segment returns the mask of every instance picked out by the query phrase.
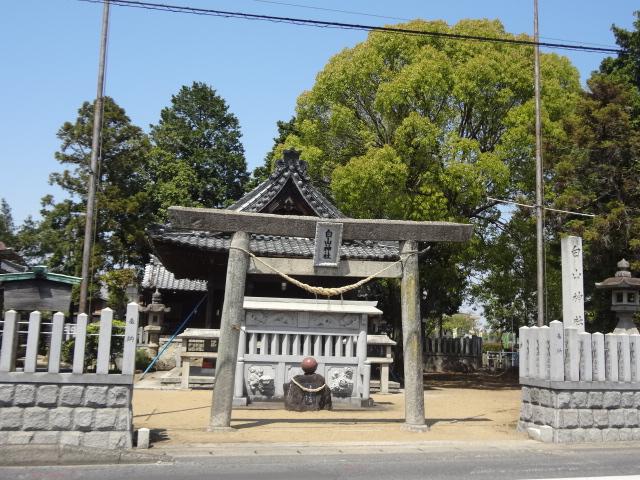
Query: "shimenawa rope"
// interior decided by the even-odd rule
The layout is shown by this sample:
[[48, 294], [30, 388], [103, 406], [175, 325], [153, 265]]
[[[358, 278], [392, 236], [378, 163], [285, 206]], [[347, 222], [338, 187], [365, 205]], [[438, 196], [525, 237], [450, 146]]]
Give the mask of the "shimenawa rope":
[[312, 389], [305, 387], [301, 385], [296, 381], [292, 377], [291, 382], [293, 383], [305, 392], [312, 393], [316, 393], [322, 390], [326, 385], [325, 383], [321, 386], [314, 389]]
[[[315, 287], [299, 281], [278, 270], [261, 259], [251, 252], [241, 247], [232, 246], [229, 248], [243, 251], [279, 275], [283, 278], [297, 286], [317, 295], [320, 295], [329, 297], [343, 294], [349, 291], [357, 288], [375, 278], [397, 264], [405, 261], [402, 258], [370, 276], [353, 284], [341, 287], [335, 288]], [[415, 251], [410, 251], [400, 254], [406, 256], [418, 254], [421, 252]]]

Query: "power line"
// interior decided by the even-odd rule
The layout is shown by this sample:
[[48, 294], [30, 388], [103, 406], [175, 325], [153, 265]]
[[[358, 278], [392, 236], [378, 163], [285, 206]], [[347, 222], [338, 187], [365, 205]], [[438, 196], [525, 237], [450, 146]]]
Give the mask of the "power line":
[[[346, 14], [350, 15], [365, 16], [379, 18], [409, 22], [415, 19], [373, 14], [361, 12], [357, 12], [334, 9], [289, 3], [271, 0], [249, 0], [254, 2], [295, 7], [296, 8], [300, 8], [324, 11]], [[607, 45], [603, 44], [593, 43], [581, 41], [577, 41], [550, 37], [539, 37], [560, 42], [566, 42], [576, 44], [599, 46], [607, 48]], [[450, 28], [451, 25], [447, 24]]]
[[[564, 44], [500, 38], [467, 35], [396, 28], [332, 22], [286, 17], [282, 17], [205, 9], [159, 4], [129, 0], [108, 0], [112, 5], [162, 11], [168, 11], [174, 13], [183, 13], [207, 16], [215, 16], [223, 18], [238, 18], [250, 20], [257, 20], [325, 28], [331, 28], [351, 30], [376, 31], [397, 34], [442, 37], [456, 39], [481, 41], [541, 47], [598, 53], [619, 54], [626, 52], [624, 49]], [[90, 3], [102, 3], [104, 0], [78, 0]]]

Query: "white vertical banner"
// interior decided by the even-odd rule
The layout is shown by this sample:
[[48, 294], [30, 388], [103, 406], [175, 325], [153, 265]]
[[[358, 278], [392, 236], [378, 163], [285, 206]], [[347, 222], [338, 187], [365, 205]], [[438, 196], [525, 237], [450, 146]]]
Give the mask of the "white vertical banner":
[[584, 297], [583, 276], [583, 256], [582, 241], [581, 237], [569, 236], [561, 239], [562, 277], [563, 319], [564, 327], [576, 327], [580, 333], [585, 331]]

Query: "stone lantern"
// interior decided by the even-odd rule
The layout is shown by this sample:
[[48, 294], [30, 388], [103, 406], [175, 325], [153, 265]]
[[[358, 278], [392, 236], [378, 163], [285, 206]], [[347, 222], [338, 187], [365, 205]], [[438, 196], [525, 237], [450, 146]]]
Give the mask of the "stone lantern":
[[623, 259], [617, 265], [619, 270], [616, 272], [614, 277], [607, 279], [600, 283], [596, 283], [596, 288], [606, 290], [610, 290], [612, 294], [612, 305], [611, 310], [617, 313], [618, 323], [613, 333], [639, 334], [639, 330], [634, 326], [633, 317], [635, 313], [640, 311], [640, 279], [631, 277], [630, 266], [629, 262]]
[[147, 314], [148, 325], [143, 328], [149, 334], [148, 349], [150, 355], [154, 357], [158, 354], [159, 344], [159, 337], [164, 329], [164, 315], [171, 311], [170, 307], [166, 307], [162, 302], [162, 295], [156, 288], [156, 292], [152, 296], [152, 303], [145, 307], [139, 307], [139, 312]]

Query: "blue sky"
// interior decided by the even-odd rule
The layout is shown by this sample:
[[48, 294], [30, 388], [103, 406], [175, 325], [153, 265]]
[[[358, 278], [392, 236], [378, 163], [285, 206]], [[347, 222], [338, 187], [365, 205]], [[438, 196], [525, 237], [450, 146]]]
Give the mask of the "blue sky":
[[[194, 81], [205, 82], [216, 90], [239, 120], [250, 170], [261, 164], [277, 133], [276, 121], [291, 119], [298, 95], [313, 87], [315, 77], [331, 56], [366, 39], [365, 31], [320, 28], [259, 21], [163, 12], [112, 5], [106, 83], [106, 93], [126, 110], [133, 123], [148, 131], [149, 124], [157, 124], [161, 109], [169, 105], [171, 96]], [[40, 198], [51, 193], [58, 202], [66, 193], [47, 184], [49, 173], [64, 169], [53, 157], [61, 145], [55, 134], [65, 121], [74, 121], [81, 103], [95, 99], [102, 14], [102, 4], [70, 0], [22, 0], [0, 2], [0, 197], [9, 202], [17, 226], [29, 215], [39, 219]], [[464, 18], [500, 19], [508, 32], [533, 34], [533, 0], [385, 0], [325, 0], [316, 3], [311, 0], [156, 0], [156, 3], [226, 11], [378, 26], [419, 18], [430, 20], [442, 19], [451, 25]], [[538, 0], [541, 41], [615, 47], [611, 24], [631, 30], [638, 0]], [[561, 50], [579, 69], [584, 81], [605, 55]]]

